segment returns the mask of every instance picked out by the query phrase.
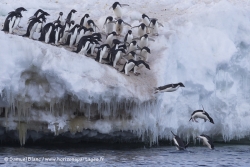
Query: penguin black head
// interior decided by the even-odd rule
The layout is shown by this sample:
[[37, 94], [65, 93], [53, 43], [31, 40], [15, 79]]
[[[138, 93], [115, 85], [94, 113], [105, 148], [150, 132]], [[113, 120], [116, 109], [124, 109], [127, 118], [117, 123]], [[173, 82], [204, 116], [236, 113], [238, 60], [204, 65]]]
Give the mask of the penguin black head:
[[74, 9], [72, 9], [71, 12], [73, 13], [78, 12]]
[[94, 32], [93, 28], [88, 28], [88, 31], [93, 32]]
[[132, 30], [128, 30], [128, 34], [132, 34]]
[[63, 12], [60, 12], [59, 15], [62, 16], [63, 14]]
[[142, 14], [142, 15], [143, 20], [146, 16], [149, 20], [149, 18], [146, 14]]
[[154, 25], [155, 25], [157, 20], [155, 19], [151, 19], [151, 21], [153, 24]]
[[136, 45], [138, 43], [135, 41], [130, 42], [134, 45]]
[[213, 119], [209, 116], [208, 117], [210, 122], [214, 124], [214, 123]]
[[75, 21], [73, 20], [69, 22], [71, 23], [70, 24], [74, 25], [75, 23]]
[[148, 38], [148, 34], [144, 34], [142, 37]]
[[108, 35], [113, 34], [113, 36], [117, 36], [117, 33], [114, 31], [112, 32]]
[[75, 27], [77, 28], [82, 27], [78, 24], [76, 24]]
[[180, 87], [185, 87], [183, 83], [179, 82], [178, 85], [179, 83]]
[[113, 21], [113, 17], [111, 16], [109, 16], [106, 18], [106, 23], [107, 21], [107, 20], [112, 21]]
[[85, 14], [84, 17], [86, 18], [90, 17], [89, 14]]
[[145, 29], [146, 25], [143, 23], [141, 23], [140, 26], [143, 30]]
[[123, 20], [121, 19], [119, 19], [117, 20], [118, 24], [122, 24]]
[[133, 51], [132, 51], [127, 54], [131, 54], [134, 58], [136, 53]]
[[113, 44], [117, 45], [115, 44], [120, 44], [121, 42], [121, 41], [117, 39], [113, 39], [112, 43], [113, 41]]
[[51, 15], [46, 12], [43, 12], [43, 15], [45, 16], [49, 16]]
[[120, 5], [121, 6], [119, 2], [115, 2], [112, 6], [113, 10], [114, 9], [118, 6], [116, 5]]
[[145, 50], [149, 53], [150, 53], [150, 49], [149, 48], [145, 46], [146, 47], [144, 47], [140, 50]]
[[19, 13], [23, 11], [27, 11], [25, 8], [21, 7], [18, 8], [14, 11]]
[[150, 70], [150, 66], [146, 63], [145, 62], [143, 63], [146, 68]]

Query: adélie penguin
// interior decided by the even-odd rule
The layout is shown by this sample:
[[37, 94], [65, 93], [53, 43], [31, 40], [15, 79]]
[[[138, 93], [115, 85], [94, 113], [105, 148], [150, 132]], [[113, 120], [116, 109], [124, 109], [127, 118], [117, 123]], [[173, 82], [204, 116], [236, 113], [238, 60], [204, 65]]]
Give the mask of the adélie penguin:
[[137, 62], [138, 66], [135, 66], [134, 69], [134, 74], [137, 76], [141, 74], [139, 72], [138, 74], [138, 70], [139, 70], [144, 67], [148, 69], [149, 70], [150, 70], [150, 66], [145, 62], [142, 60], [138, 60]]
[[108, 9], [111, 9], [112, 8], [116, 17], [119, 18], [123, 17], [122, 16], [122, 7], [125, 6], [130, 6], [127, 4], [121, 4], [118, 2], [114, 2], [113, 5]]
[[180, 83], [172, 84], [168, 84], [164, 86], [156, 87], [155, 90], [155, 95], [156, 93], [171, 92], [175, 91], [180, 87], [185, 87], [183, 83], [179, 82]]
[[202, 139], [203, 143], [203, 145], [205, 145], [210, 149], [214, 149], [214, 145], [212, 140], [209, 136], [202, 134], [198, 136], [197, 135], [196, 139]]
[[151, 33], [154, 35], [158, 36], [158, 30], [159, 26], [164, 27], [161, 23], [159, 23], [157, 19], [152, 18], [149, 25], [152, 29], [151, 28]]
[[122, 58], [126, 60], [126, 62], [123, 67], [123, 69], [119, 72], [124, 72], [125, 74], [125, 75], [129, 76], [128, 72], [133, 68], [136, 66], [138, 66], [138, 65], [137, 61], [136, 61], [132, 59], [128, 60], [123, 57]]
[[[10, 15], [12, 13], [17, 13], [21, 14], [22, 17], [22, 12], [24, 11], [28, 11], [23, 7], [20, 7], [16, 9], [14, 10], [16, 11], [12, 11], [7, 14]], [[17, 23], [14, 24], [17, 24], [17, 27], [21, 28], [23, 27], [19, 26], [20, 20], [21, 22], [21, 16], [18, 21], [17, 19]]]
[[183, 141], [178, 137], [180, 136], [175, 135], [171, 130], [171, 132], [173, 135], [174, 136], [173, 140], [177, 150], [184, 150], [188, 147], [189, 143], [188, 143], [185, 145]]
[[4, 23], [4, 25], [2, 31], [4, 31], [12, 34], [14, 29], [17, 27], [19, 20], [22, 16], [21, 13], [19, 13], [11, 12], [7, 17]]
[[194, 111], [191, 115], [191, 117], [189, 121], [193, 120], [191, 121], [195, 122], [193, 121], [198, 122], [196, 119], [197, 118], [205, 119], [204, 120], [205, 123], [207, 120], [213, 124], [214, 124], [214, 121], [213, 120], [209, 115], [204, 109], [203, 107], [203, 110], [198, 110]]

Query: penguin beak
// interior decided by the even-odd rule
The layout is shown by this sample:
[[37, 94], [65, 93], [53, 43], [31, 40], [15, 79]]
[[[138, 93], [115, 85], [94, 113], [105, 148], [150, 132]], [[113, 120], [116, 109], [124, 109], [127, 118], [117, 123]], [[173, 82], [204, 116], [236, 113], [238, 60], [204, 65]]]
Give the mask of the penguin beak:
[[24, 7], [23, 11], [27, 11]]

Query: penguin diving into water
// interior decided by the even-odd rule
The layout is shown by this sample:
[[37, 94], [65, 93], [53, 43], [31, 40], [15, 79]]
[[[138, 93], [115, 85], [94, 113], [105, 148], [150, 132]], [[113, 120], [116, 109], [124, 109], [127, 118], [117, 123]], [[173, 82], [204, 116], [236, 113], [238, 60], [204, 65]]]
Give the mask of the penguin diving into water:
[[204, 122], [208, 121], [207, 120], [213, 124], [214, 124], [214, 121], [213, 120], [209, 115], [204, 109], [203, 107], [203, 110], [197, 110], [193, 112], [189, 121], [192, 121], [190, 120], [197, 122], [199, 122], [195, 119], [198, 118], [204, 119]]
[[162, 86], [155, 88], [155, 95], [156, 93], [171, 92], [175, 91], [180, 87], [185, 87], [183, 83], [180, 82], [180, 83], [173, 84], [169, 84], [164, 86]]
[[184, 150], [188, 147], [189, 143], [188, 142], [185, 146], [184, 143], [179, 137], [180, 136], [175, 135], [171, 130], [171, 134], [172, 133], [174, 137], [173, 140], [177, 150]]
[[203, 145], [205, 145], [210, 149], [214, 149], [214, 145], [212, 139], [208, 136], [203, 134], [195, 138], [198, 139], [202, 139], [203, 141]]
[[119, 2], [115, 2], [109, 9], [111, 9], [112, 8], [116, 17], [119, 18], [123, 17], [122, 16], [122, 7], [125, 6], [130, 6], [127, 4], [120, 4]]

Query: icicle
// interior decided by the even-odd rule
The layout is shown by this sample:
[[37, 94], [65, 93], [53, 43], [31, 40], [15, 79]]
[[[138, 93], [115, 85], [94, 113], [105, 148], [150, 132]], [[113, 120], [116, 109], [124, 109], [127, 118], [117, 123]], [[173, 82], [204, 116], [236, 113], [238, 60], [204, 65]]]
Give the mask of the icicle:
[[21, 146], [25, 145], [26, 139], [27, 130], [27, 126], [26, 122], [19, 122], [18, 124], [19, 136], [20, 144]]

